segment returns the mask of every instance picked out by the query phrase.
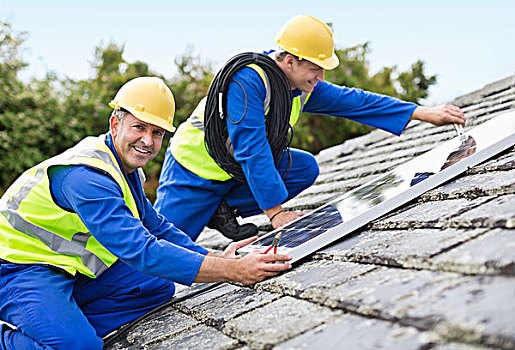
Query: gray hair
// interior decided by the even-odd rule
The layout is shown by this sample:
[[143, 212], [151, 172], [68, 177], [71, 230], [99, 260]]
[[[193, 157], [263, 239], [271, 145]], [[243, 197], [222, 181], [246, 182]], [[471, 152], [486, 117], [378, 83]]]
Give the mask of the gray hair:
[[115, 116], [118, 117], [120, 124], [122, 124], [124, 119], [128, 113], [129, 114], [131, 113], [122, 108], [119, 108], [114, 110], [113, 111], [111, 115], [111, 116]]

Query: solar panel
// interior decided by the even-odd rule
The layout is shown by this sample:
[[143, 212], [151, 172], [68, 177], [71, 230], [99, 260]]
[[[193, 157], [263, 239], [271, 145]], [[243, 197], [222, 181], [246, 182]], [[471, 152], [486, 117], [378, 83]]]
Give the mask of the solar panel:
[[[282, 232], [282, 237], [280, 247], [292, 248], [304, 243], [324, 233], [328, 230], [344, 222], [343, 221], [339, 211], [334, 205], [326, 205], [308, 215], [303, 217], [291, 224], [277, 230], [276, 233]], [[268, 235], [260, 240], [260, 245], [267, 246], [271, 245], [275, 235]]]
[[277, 253], [290, 254], [295, 262], [359, 228], [415, 198], [427, 191], [455, 177], [470, 168], [490, 158], [515, 144], [515, 109], [503, 113], [460, 136], [446, 142], [431, 150], [353, 190], [346, 193], [308, 214], [288, 224], [265, 235], [251, 244], [241, 248], [238, 252], [245, 254], [255, 250], [263, 251], [271, 245], [276, 234], [282, 232], [282, 237]]

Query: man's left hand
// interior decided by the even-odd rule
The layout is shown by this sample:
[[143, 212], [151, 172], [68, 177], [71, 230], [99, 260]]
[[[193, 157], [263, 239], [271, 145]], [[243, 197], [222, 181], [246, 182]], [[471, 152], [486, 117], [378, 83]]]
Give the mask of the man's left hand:
[[423, 106], [417, 107], [413, 113], [411, 119], [424, 121], [439, 126], [450, 124], [460, 124], [464, 125], [466, 120], [465, 115], [459, 107], [453, 105], [445, 104], [434, 106], [431, 107]]

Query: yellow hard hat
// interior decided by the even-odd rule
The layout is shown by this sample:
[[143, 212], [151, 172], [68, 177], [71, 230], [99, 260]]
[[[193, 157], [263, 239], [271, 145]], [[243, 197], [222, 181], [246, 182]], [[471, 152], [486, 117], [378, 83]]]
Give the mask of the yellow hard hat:
[[334, 43], [331, 29], [322, 21], [314, 17], [303, 15], [298, 15], [287, 22], [277, 34], [275, 38], [277, 44], [286, 51], [301, 58], [305, 59], [327, 70], [335, 69], [339, 64], [339, 60], [334, 51]]
[[171, 132], [175, 130], [173, 126], [173, 121], [175, 110], [175, 104], [172, 92], [160, 78], [154, 77], [140, 77], [131, 80], [124, 84], [119, 90], [114, 98], [108, 105], [115, 109], [122, 108], [128, 111], [137, 118], [145, 122], [153, 124]]

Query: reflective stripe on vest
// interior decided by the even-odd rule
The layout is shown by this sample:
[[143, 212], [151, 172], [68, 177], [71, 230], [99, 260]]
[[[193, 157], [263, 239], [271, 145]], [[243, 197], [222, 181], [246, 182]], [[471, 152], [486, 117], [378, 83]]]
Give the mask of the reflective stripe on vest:
[[[206, 102], [206, 96], [201, 101], [190, 117], [180, 125], [170, 143], [170, 150], [174, 158], [183, 166], [195, 174], [206, 179], [224, 181], [232, 177], [216, 164], [207, 151], [204, 139], [204, 114]], [[292, 100], [292, 108], [290, 116], [290, 125], [294, 126], [301, 114], [305, 104], [312, 93], [303, 93]], [[258, 66], [254, 64], [247, 65], [256, 71], [262, 79], [266, 89], [266, 94], [264, 102], [264, 109], [265, 115], [268, 113], [271, 97], [268, 78], [263, 70]]]
[[71, 149], [28, 170], [9, 188], [0, 201], [0, 258], [14, 263], [45, 264], [55, 266], [75, 275], [77, 271], [89, 277], [94, 278], [100, 275], [118, 259], [101, 245], [90, 233], [77, 214], [60, 208], [51, 197], [48, 170], [51, 166], [62, 165], [85, 165], [99, 170], [114, 179], [123, 191], [125, 202], [135, 217], [139, 218], [136, 204], [128, 185], [119, 167], [114, 155], [105, 144], [105, 134], [97, 138], [88, 137]]

